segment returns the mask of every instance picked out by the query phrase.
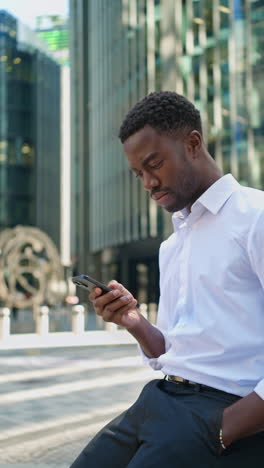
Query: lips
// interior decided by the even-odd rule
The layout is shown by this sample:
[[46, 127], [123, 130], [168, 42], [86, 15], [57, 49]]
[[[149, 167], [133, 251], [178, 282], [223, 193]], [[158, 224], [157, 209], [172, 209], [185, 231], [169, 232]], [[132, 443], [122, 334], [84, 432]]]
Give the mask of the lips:
[[158, 192], [156, 193], [151, 195], [152, 198], [156, 201], [157, 201], [163, 197], [164, 196], [168, 194], [168, 192]]

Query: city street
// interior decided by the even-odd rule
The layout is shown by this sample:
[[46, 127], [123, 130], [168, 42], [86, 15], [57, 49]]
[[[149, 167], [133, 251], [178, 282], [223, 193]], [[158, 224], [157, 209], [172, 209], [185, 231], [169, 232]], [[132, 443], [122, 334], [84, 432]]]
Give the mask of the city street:
[[119, 346], [110, 346], [11, 351], [0, 351], [0, 467], [27, 468], [68, 468], [89, 439], [106, 423], [134, 402], [145, 382], [162, 375], [143, 365], [136, 345], [121, 345]]

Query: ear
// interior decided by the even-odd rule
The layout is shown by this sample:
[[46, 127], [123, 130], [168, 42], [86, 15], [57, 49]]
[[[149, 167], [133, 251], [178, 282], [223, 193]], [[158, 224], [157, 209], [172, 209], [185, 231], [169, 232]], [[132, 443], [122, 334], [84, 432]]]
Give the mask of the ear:
[[185, 141], [185, 146], [188, 153], [192, 159], [195, 159], [199, 157], [200, 152], [202, 145], [202, 137], [200, 133], [196, 130], [193, 130], [191, 133], [186, 136]]

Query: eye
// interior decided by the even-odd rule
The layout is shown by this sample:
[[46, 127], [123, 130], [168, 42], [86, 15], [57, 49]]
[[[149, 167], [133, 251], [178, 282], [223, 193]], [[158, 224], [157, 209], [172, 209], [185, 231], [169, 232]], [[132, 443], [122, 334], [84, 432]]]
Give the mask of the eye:
[[157, 169], [161, 167], [163, 162], [164, 161], [161, 161], [157, 162], [154, 164], [148, 166], [152, 169]]

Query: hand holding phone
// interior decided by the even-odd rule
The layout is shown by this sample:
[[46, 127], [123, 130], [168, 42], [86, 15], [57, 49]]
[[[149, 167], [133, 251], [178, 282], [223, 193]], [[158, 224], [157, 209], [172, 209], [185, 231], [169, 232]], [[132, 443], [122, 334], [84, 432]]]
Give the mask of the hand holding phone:
[[[80, 275], [78, 276], [72, 277], [72, 280], [74, 284], [87, 290], [91, 293], [94, 288], [97, 287], [101, 289], [102, 290], [102, 294], [100, 295], [103, 295], [109, 292], [113, 291], [113, 289], [107, 286], [91, 277], [87, 275]], [[136, 306], [138, 308], [141, 306], [137, 303]]]
[[[129, 291], [125, 289], [123, 285], [114, 281], [112, 287], [107, 286], [87, 275], [80, 275], [72, 278], [72, 280], [76, 285], [85, 289], [90, 292], [89, 297], [94, 306], [96, 313], [103, 318], [104, 321], [108, 322], [112, 322], [122, 326], [128, 329], [137, 323], [140, 314], [134, 310], [140, 307], [139, 305]], [[99, 295], [95, 288], [99, 288], [103, 292]]]

